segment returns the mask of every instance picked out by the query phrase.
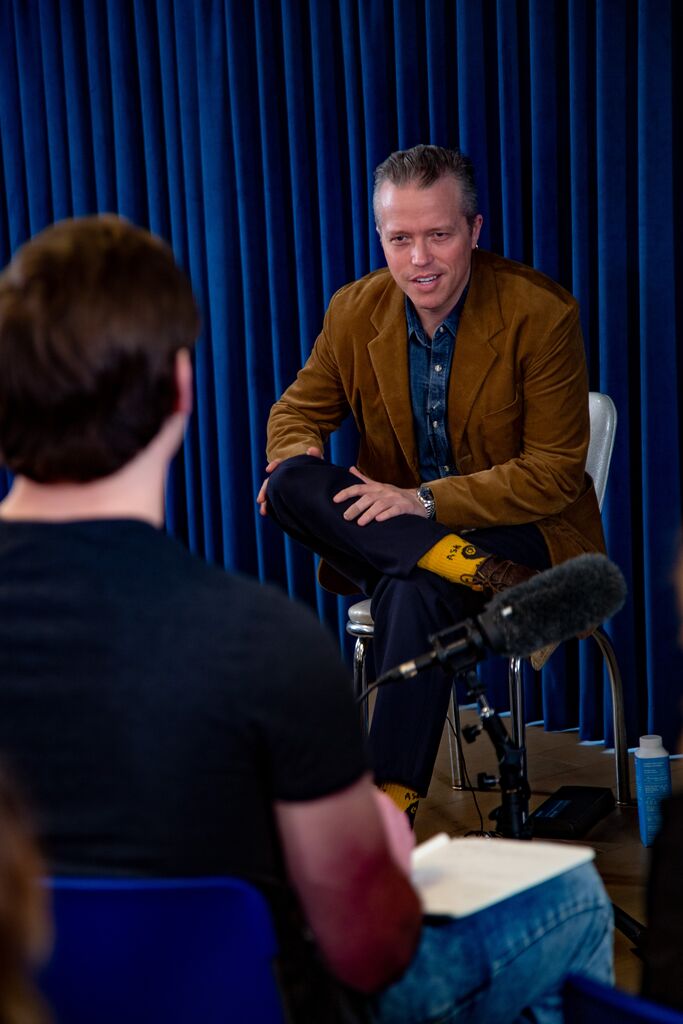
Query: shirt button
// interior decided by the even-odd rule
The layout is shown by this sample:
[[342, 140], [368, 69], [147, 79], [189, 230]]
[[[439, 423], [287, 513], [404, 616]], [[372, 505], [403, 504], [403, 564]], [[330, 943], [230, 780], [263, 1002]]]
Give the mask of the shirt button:
[[437, 332], [438, 334], [442, 334], [444, 330], [443, 326], [440, 326]]
[[432, 425], [434, 429], [438, 428], [438, 419], [437, 421], [436, 419], [432, 421]]
[[449, 472], [449, 467], [450, 466], [446, 465], [442, 467], [444, 473], [445, 472]]
[[436, 364], [435, 367], [435, 372], [440, 373], [442, 370], [442, 365], [440, 364]]

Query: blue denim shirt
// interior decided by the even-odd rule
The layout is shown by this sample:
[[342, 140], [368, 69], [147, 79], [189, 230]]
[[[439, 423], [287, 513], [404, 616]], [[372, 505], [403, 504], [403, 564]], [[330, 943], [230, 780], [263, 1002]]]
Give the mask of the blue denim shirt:
[[467, 286], [457, 304], [436, 330], [432, 339], [427, 336], [411, 301], [406, 297], [405, 304], [409, 350], [410, 391], [421, 481], [428, 481], [457, 474], [447, 428], [447, 401], [448, 387], [458, 326], [468, 291]]

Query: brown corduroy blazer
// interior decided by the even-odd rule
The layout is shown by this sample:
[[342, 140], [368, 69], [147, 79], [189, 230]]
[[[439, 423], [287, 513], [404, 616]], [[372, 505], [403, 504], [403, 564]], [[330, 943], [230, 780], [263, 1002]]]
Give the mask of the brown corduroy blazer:
[[[536, 270], [477, 249], [473, 254], [470, 286], [459, 325], [448, 391], [449, 436], [459, 475], [428, 482], [436, 501], [436, 518], [456, 531], [469, 528], [536, 522], [544, 536], [554, 564], [586, 551], [605, 551], [601, 521], [592, 481], [584, 470], [589, 437], [588, 384], [577, 302], [568, 292]], [[409, 364], [404, 295], [384, 268], [344, 287], [334, 295], [327, 310], [322, 331], [303, 370], [271, 410], [268, 426], [268, 459], [284, 458], [323, 444], [351, 411], [360, 435], [357, 467], [370, 478], [404, 487], [419, 487], [420, 480], [409, 385]], [[320, 582], [342, 589], [323, 568]]]

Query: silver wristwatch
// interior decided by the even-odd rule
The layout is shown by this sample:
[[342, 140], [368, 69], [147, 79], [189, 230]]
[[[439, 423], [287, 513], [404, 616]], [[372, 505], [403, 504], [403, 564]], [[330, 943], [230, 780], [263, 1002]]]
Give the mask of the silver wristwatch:
[[432, 490], [426, 486], [421, 486], [416, 493], [419, 500], [424, 507], [427, 513], [427, 517], [431, 519], [435, 519], [435, 501]]

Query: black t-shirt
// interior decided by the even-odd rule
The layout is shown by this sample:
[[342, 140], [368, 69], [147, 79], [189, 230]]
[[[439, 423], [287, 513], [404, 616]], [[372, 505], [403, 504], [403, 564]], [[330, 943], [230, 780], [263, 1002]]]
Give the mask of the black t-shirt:
[[239, 875], [258, 880], [284, 877], [272, 810], [273, 800], [304, 801], [332, 793], [358, 780], [366, 766], [349, 679], [333, 642], [311, 614], [273, 589], [206, 565], [160, 531], [135, 520], [97, 520], [59, 524], [0, 522], [0, 753], [29, 797], [52, 871], [71, 874]]

